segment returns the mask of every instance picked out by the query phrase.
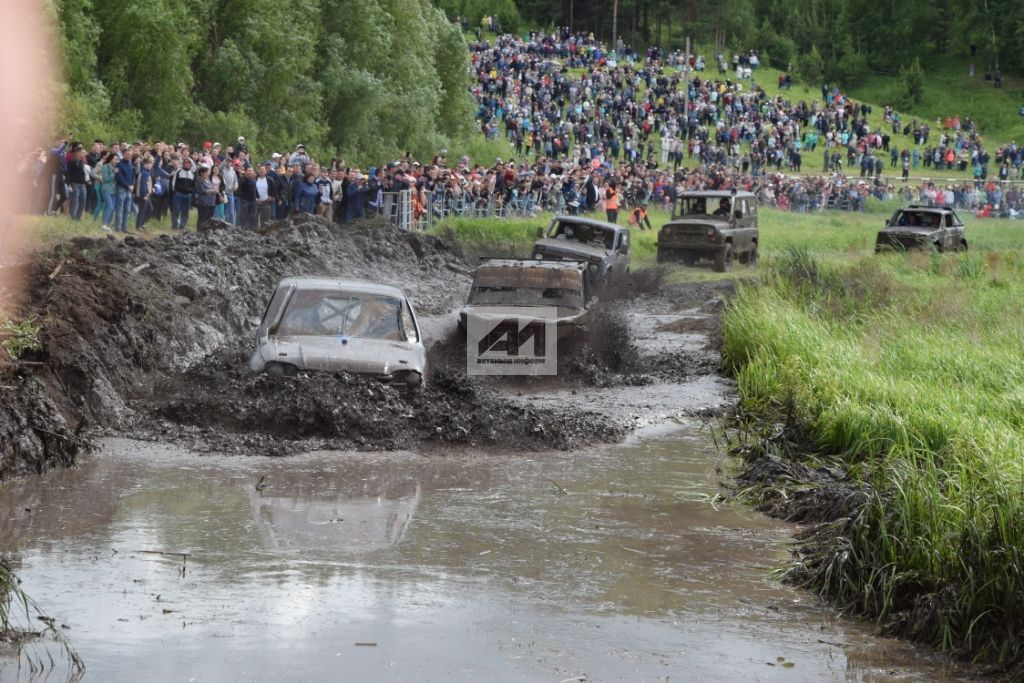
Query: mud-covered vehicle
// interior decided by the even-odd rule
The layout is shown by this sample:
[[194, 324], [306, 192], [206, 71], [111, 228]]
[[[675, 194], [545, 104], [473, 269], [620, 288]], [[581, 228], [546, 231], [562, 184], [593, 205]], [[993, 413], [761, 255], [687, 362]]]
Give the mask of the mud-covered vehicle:
[[372, 377], [398, 388], [415, 389], [422, 385], [426, 362], [426, 354], [417, 320], [412, 306], [400, 289], [368, 282], [317, 277], [297, 277], [282, 280], [275, 290], [258, 329], [257, 347], [250, 360], [250, 369], [258, 374], [263, 372], [276, 376], [294, 376], [303, 371], [347, 372]]
[[608, 222], [572, 216], [555, 216], [546, 230], [539, 230], [532, 255], [535, 260], [575, 260], [587, 263], [587, 275], [592, 285], [603, 286], [625, 275], [630, 269], [630, 241], [628, 229]]
[[939, 252], [948, 251], [967, 251], [967, 245], [963, 223], [953, 209], [947, 206], [937, 207], [911, 205], [896, 211], [877, 235], [875, 249], [876, 253], [891, 250], [900, 251], [919, 248], [932, 249]]
[[657, 263], [680, 262], [694, 266], [703, 260], [711, 260], [714, 270], [720, 272], [729, 271], [735, 259], [751, 266], [756, 266], [758, 258], [759, 234], [756, 197], [750, 192], [705, 191], [680, 193], [673, 205], [671, 220], [659, 231], [657, 245]]
[[519, 310], [552, 306], [557, 312], [558, 337], [563, 338], [585, 327], [591, 321], [598, 299], [591, 295], [592, 288], [586, 275], [588, 264], [578, 261], [557, 261], [502, 259], [485, 259], [476, 270], [468, 301], [459, 311], [459, 326], [465, 329], [468, 316], [492, 318], [497, 322], [504, 318], [501, 310], [512, 308]]

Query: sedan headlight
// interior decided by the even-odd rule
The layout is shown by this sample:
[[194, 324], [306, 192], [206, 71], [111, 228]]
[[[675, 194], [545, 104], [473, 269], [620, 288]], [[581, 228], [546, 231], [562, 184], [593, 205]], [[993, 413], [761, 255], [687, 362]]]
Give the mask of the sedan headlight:
[[708, 228], [706, 232], [707, 237], [711, 237], [715, 236], [716, 232], [714, 228]]
[[588, 267], [588, 271], [592, 273], [596, 273], [598, 270], [598, 265], [594, 263], [591, 263]]
[[533, 255], [533, 258], [537, 260], [542, 260], [543, 258], [543, 254], [539, 251], [535, 251]]
[[671, 228], [664, 228], [663, 233], [664, 237], [669, 238], [673, 236], [674, 232], [675, 231]]

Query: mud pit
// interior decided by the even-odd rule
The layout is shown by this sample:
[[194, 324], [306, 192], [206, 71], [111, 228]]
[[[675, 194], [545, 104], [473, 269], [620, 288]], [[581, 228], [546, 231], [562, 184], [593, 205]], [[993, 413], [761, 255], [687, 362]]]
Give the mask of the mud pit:
[[[5, 457], [0, 475], [42, 470], [71, 461], [94, 435], [120, 433], [156, 440], [180, 439], [194, 448], [252, 454], [282, 454], [315, 448], [389, 449], [452, 444], [485, 445], [516, 443], [523, 447], [565, 449], [618, 440], [630, 429], [674, 415], [713, 412], [727, 403], [728, 384], [715, 376], [714, 309], [727, 291], [706, 286], [660, 291], [656, 275], [641, 275], [607, 298], [602, 318], [588, 342], [578, 340], [561, 351], [559, 377], [546, 382], [468, 381], [451, 311], [465, 300], [472, 270], [455, 243], [438, 237], [400, 232], [384, 222], [367, 222], [342, 228], [312, 217], [272, 225], [263, 235], [223, 229], [151, 240], [78, 238], [36, 258], [27, 270], [31, 293], [25, 309], [41, 321], [43, 349], [21, 368], [20, 390], [0, 404], [0, 439]], [[245, 366], [256, 328], [274, 284], [283, 277], [301, 274], [367, 279], [401, 287], [416, 305], [432, 348], [427, 390], [408, 398], [371, 380], [349, 376], [311, 376], [283, 381], [251, 377]], [[689, 333], [644, 328], [655, 309]], [[660, 336], [670, 339], [660, 347], [644, 346]], [[694, 310], [673, 315], [682, 300]]]
[[[792, 527], [718, 498], [720, 457], [695, 425], [645, 429], [623, 443], [577, 451], [505, 452], [460, 449], [457, 457], [426, 457], [412, 452], [318, 452], [286, 458], [198, 456], [171, 446], [108, 439], [78, 467], [16, 482], [0, 491], [0, 507], [13, 513], [0, 520], [0, 547], [18, 546], [17, 572], [50, 615], [61, 623], [87, 666], [85, 681], [176, 681], [749, 681], [956, 681], [957, 670], [905, 643], [874, 637], [864, 623], [839, 619], [808, 593], [771, 582], [768, 570], [783, 557]], [[13, 664], [0, 657], [0, 680], [13, 679]]]

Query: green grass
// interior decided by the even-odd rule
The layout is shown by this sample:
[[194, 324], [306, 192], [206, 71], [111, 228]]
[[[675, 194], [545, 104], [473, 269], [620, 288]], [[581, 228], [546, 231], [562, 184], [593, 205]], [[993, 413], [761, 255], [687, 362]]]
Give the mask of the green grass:
[[[17, 218], [17, 226], [29, 248], [37, 249], [49, 247], [77, 236], [102, 238], [112, 235], [120, 237], [118, 233], [113, 233], [102, 230], [99, 222], [92, 221], [91, 217], [85, 217], [78, 223], [63, 215], [49, 216], [27, 215]], [[142, 238], [151, 238], [161, 234], [170, 233], [170, 219], [168, 215], [161, 221], [150, 220], [146, 225], [144, 232], [134, 231], [134, 218], [130, 221], [131, 228], [129, 234]], [[190, 229], [195, 230], [196, 212], [192, 211], [190, 217]]]
[[806, 439], [812, 452], [838, 459], [867, 502], [839, 521], [816, 529], [799, 548], [801, 562], [791, 575], [852, 611], [874, 616], [898, 633], [989, 664], [1024, 667], [1024, 377], [1024, 263], [1017, 226], [1000, 221], [967, 226], [975, 246], [969, 254], [868, 254], [861, 239], [876, 228], [867, 217], [830, 215], [826, 221], [849, 219], [818, 231], [802, 217], [765, 229], [764, 241], [778, 245], [766, 250], [761, 283], [741, 288], [724, 319], [724, 362], [737, 379], [742, 409], [764, 422], [787, 421]]

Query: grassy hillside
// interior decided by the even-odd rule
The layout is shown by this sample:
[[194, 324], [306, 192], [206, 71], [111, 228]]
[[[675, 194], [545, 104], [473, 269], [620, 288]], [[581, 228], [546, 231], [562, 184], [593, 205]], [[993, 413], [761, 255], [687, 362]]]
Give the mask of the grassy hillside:
[[[979, 60], [975, 60], [977, 71], [973, 78], [968, 77], [968, 66], [971, 60], [967, 58], [944, 58], [929, 61], [924, 65], [926, 76], [922, 101], [911, 114], [935, 124], [936, 119], [954, 115], [969, 116], [978, 122], [983, 136], [990, 146], [997, 146], [1013, 140], [1024, 144], [1024, 117], [1019, 114], [1020, 107], [1024, 105], [1024, 80], [1003, 75], [1003, 88], [996, 89], [991, 81], [984, 80], [984, 69]], [[864, 101], [884, 105], [892, 78], [887, 76], [872, 76], [861, 86], [852, 90], [851, 95]]]

